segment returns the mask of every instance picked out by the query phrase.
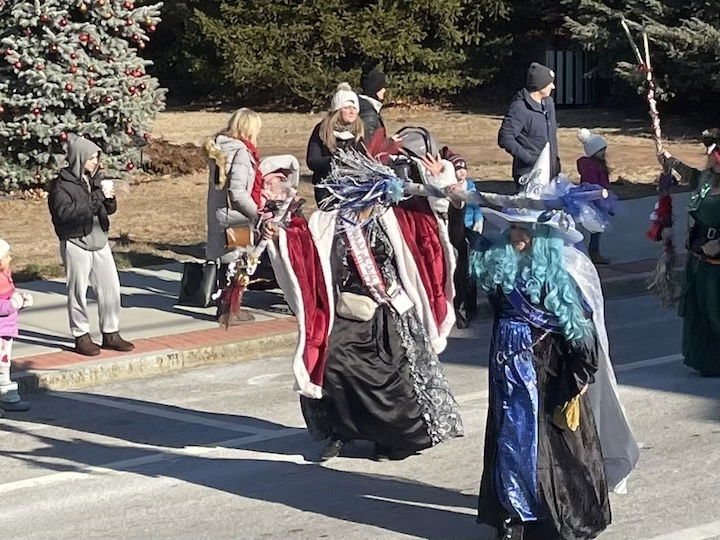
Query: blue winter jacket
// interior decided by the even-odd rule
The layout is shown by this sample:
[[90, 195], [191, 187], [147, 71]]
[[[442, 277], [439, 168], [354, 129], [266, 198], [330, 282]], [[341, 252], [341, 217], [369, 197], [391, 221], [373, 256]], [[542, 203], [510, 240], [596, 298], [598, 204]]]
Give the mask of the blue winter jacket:
[[554, 178], [560, 171], [560, 164], [558, 156], [557, 135], [557, 126], [554, 102], [551, 97], [545, 98], [542, 103], [537, 103], [526, 89], [521, 89], [511, 103], [505, 116], [498, 134], [498, 145], [513, 156], [512, 173], [513, 177], [516, 181], [523, 175], [531, 170], [545, 145], [549, 140], [551, 154], [550, 158], [555, 170], [551, 171]]

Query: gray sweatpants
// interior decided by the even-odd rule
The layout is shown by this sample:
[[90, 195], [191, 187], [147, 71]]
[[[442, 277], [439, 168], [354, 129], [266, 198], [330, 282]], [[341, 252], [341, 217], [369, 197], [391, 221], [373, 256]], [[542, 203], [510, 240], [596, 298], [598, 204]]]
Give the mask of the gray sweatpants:
[[66, 271], [69, 322], [72, 335], [78, 337], [90, 332], [90, 328], [87, 310], [87, 290], [90, 285], [95, 292], [98, 300], [98, 306], [100, 327], [101, 333], [111, 333], [119, 331], [119, 321], [121, 304], [119, 279], [115, 263], [109, 245], [105, 245], [101, 250], [93, 251], [86, 250], [70, 242], [64, 241], [60, 244], [61, 255]]

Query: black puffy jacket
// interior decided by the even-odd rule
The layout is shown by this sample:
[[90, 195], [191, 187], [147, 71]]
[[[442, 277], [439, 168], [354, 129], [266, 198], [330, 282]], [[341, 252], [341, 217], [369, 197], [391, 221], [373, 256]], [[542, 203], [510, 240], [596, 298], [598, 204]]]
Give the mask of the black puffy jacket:
[[[313, 171], [312, 183], [314, 185], [326, 178], [330, 172], [333, 153], [322, 140], [320, 137], [320, 128], [322, 122], [316, 125], [308, 142], [306, 161], [309, 169]], [[352, 139], [345, 140], [337, 139], [336, 142], [338, 148], [345, 149], [353, 148], [365, 152], [365, 148], [363, 139], [358, 140]], [[327, 191], [323, 189], [315, 188], [315, 197], [318, 204], [327, 196]]]
[[364, 139], [370, 144], [373, 136], [377, 129], [385, 127], [384, 122], [379, 112], [375, 108], [372, 102], [361, 96], [359, 96], [359, 106], [360, 104], [359, 117], [363, 120], [364, 128]]
[[98, 216], [99, 222], [103, 231], [107, 232], [109, 228], [109, 216], [117, 210], [116, 198], [106, 198], [101, 190], [99, 174], [90, 180], [91, 187], [90, 192], [83, 180], [74, 176], [68, 169], [63, 169], [51, 186], [48, 199], [49, 208], [56, 234], [60, 240], [67, 240], [73, 238], [81, 238], [89, 234], [92, 229], [94, 216]]

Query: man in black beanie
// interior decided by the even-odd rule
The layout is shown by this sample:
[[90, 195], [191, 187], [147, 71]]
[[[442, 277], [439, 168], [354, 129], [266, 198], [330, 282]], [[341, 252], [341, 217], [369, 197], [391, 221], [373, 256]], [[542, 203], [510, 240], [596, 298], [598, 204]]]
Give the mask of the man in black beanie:
[[550, 144], [550, 158], [553, 169], [551, 173], [553, 177], [560, 173], [560, 163], [558, 155], [556, 114], [553, 100], [550, 96], [555, 87], [554, 83], [555, 75], [551, 69], [533, 61], [528, 69], [525, 87], [518, 92], [511, 103], [505, 116], [498, 134], [498, 145], [513, 156], [512, 175], [519, 189], [519, 178], [530, 171], [546, 144]]
[[381, 128], [385, 131], [384, 123], [380, 114], [386, 89], [386, 82], [385, 75], [380, 71], [375, 68], [370, 71], [364, 72], [361, 78], [362, 93], [359, 94], [359, 99], [360, 109], [359, 114], [364, 124], [364, 140], [369, 143], [377, 130]]

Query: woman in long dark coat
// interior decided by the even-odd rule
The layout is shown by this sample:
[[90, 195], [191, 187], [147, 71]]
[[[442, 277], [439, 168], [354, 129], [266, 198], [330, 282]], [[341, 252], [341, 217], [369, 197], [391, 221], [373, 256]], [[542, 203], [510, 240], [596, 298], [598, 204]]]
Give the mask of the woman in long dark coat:
[[578, 286], [563, 266], [564, 240], [571, 244], [582, 240], [582, 235], [573, 228], [563, 228], [560, 213], [541, 224], [536, 222], [539, 212], [525, 211], [498, 212], [486, 208], [485, 213], [488, 220], [509, 228], [509, 233], [498, 244], [473, 254], [471, 268], [479, 284], [487, 292], [495, 313], [489, 370], [490, 376], [490, 403], [486, 430], [484, 464], [479, 501], [479, 521], [498, 527], [500, 538], [517, 540], [533, 533], [544, 539], [582, 540], [594, 538], [610, 524], [611, 518], [608, 491], [600, 442], [592, 409], [585, 394], [598, 368], [598, 342], [590, 308], [583, 300]]
[[685, 278], [678, 312], [683, 319], [683, 340], [682, 347], [685, 364], [699, 372], [703, 376], [720, 376], [720, 146], [720, 130], [715, 129], [706, 131], [703, 138], [708, 150], [708, 164], [702, 171], [689, 166], [667, 154], [661, 157], [666, 169], [679, 172], [682, 182], [691, 186], [694, 190], [689, 206], [690, 225], [688, 229], [687, 249], [689, 254], [686, 266]]

